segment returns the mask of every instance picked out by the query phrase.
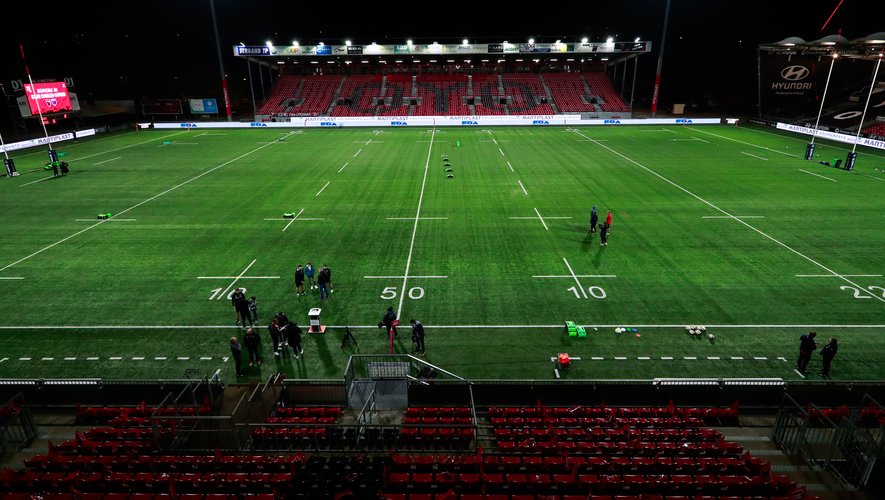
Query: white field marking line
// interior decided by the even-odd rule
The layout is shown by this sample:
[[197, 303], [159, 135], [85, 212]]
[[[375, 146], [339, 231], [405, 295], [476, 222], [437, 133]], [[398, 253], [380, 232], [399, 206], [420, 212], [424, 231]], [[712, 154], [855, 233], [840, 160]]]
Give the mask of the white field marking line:
[[671, 356], [661, 356], [660, 359], [663, 360], [673, 360], [673, 357]]
[[882, 274], [853, 274], [831, 275], [801, 275], [797, 274], [796, 277], [811, 278], [819, 278], [846, 277], [882, 277]]
[[[239, 156], [201, 173], [160, 193], [119, 212], [118, 215], [122, 215], [128, 212], [160, 197], [187, 184], [234, 162], [263, 149], [268, 146], [265, 145], [252, 150]], [[104, 219], [43, 248], [4, 267], [0, 268], [0, 272], [14, 266], [72, 238], [101, 225], [111, 219]]]
[[591, 356], [591, 360], [597, 361], [604, 360], [604, 357]]
[[201, 356], [200, 359], [201, 360], [212, 360], [212, 357]]
[[[68, 148], [86, 144], [91, 144], [96, 142], [100, 142], [119, 137], [123, 135], [128, 135], [136, 132], [134, 131], [128, 131], [130, 132], [125, 132], [118, 135], [112, 135], [108, 137], [101, 138], [95, 139], [94, 138], [83, 142], [77, 142], [75, 138], [74, 142], [68, 143], [66, 142], [65, 147]], [[45, 154], [45, 150], [41, 149], [39, 150], [28, 153], [17, 155], [17, 158], [39, 154]], [[62, 144], [60, 143], [52, 143], [55, 144]]]
[[332, 181], [328, 181], [316, 194], [315, 197], [318, 197], [323, 191], [330, 183]]
[[29, 357], [21, 357], [20, 356], [19, 361], [29, 361], [33, 358]]
[[[509, 219], [518, 220], [534, 220], [538, 218], [536, 217], [509, 217]], [[573, 217], [567, 216], [549, 216], [545, 218], [548, 219], [570, 219]]]
[[24, 277], [0, 277], [0, 280], [20, 280], [24, 279]]
[[677, 133], [673, 131], [668, 129], [644, 129], [640, 128], [636, 131], [643, 132], [664, 132], [673, 133]]
[[118, 360], [122, 360], [122, 357], [116, 356], [114, 357], [109, 357], [109, 360], [118, 361]]
[[[497, 138], [492, 137], [492, 142], [497, 145], [498, 143], [496, 139]], [[500, 151], [500, 148], [499, 149]]]
[[533, 275], [532, 278], [567, 278], [571, 279], [575, 277], [582, 278], [616, 278], [616, 275]]
[[67, 361], [73, 361], [77, 360], [77, 357], [64, 357], [64, 360]]
[[786, 358], [782, 357], [778, 357], [777, 359], [783, 361], [783, 362], [787, 362]]
[[740, 153], [745, 155], [749, 156], [766, 161], [770, 161], [768, 160], [770, 159], [762, 157], [749, 153], [741, 151]]
[[[594, 141], [583, 139], [579, 139], [575, 142], [594, 142]], [[605, 139], [597, 139], [596, 142], [609, 142], [609, 140]]]
[[236, 277], [233, 280], [223, 292], [219, 295], [219, 299], [226, 296], [229, 290], [238, 280], [242, 278], [248, 270], [258, 259], [253, 259], [253, 261]]
[[41, 358], [41, 361], [54, 361], [55, 358], [53, 357], [45, 357]]
[[[760, 129], [753, 128], [749, 130], [781, 138], [789, 139], [807, 144], [810, 139], [805, 139], [789, 134], [779, 134]], [[815, 143], [823, 147], [827, 147], [845, 152], [850, 151], [850, 144], [841, 143], [834, 144], [830, 143]], [[875, 150], [867, 150], [864, 154], [879, 158], [885, 158], [885, 157], [874, 153]], [[820, 140], [829, 140], [824, 137], [816, 137]], [[841, 145], [844, 144], [845, 148]], [[802, 136], [807, 137], [811, 136]]]
[[569, 263], [565, 257], [563, 257], [563, 260], [568, 268], [572, 276], [577, 284], [579, 289], [580, 289], [583, 296], [586, 300], [588, 298], [583, 286], [580, 282], [577, 276], [574, 272], [572, 268]]
[[534, 208], [535, 211], [544, 228], [549, 231], [549, 229], [540, 213], [537, 208]]
[[209, 136], [226, 136], [229, 134], [225, 133], [214, 133], [206, 132], [200, 135]]
[[527, 197], [528, 195], [526, 189], [522, 183], [521, 180], [518, 180], [518, 182], [522, 190]]
[[802, 373], [797, 369], [794, 369], [792, 370], [802, 378], [804, 379], [806, 378], [804, 374]]
[[707, 359], [710, 360], [720, 360], [720, 357], [716, 356], [708, 356]]
[[[420, 220], [448, 220], [448, 217], [421, 217]], [[413, 217], [388, 217], [387, 220], [415, 220], [415, 218]]]
[[143, 357], [138, 356], [140, 357], [133, 357], [130, 359], [138, 361], [146, 359]]
[[230, 358], [228, 357], [224, 357], [223, 356], [222, 361], [226, 363]]
[[506, 162], [511, 171], [515, 173], [515, 171], [510, 162], [508, 161]]
[[698, 128], [693, 128], [692, 131], [700, 132], [706, 134], [723, 139], [725, 139], [736, 142], [753, 147], [762, 149], [780, 154], [791, 157], [796, 158], [801, 156], [774, 149], [735, 139], [705, 131]]
[[353, 156], [354, 157], [358, 156], [362, 151], [362, 149], [358, 150]]
[[6, 362], [9, 358], [7, 357], [3, 357], [5, 358], [0, 359], [0, 363]]
[[[724, 215], [733, 216], [725, 210], [704, 199], [653, 170], [603, 144], [599, 144], [599, 146], [624, 159], [650, 173], [701, 202], [705, 204]], [[752, 230], [809, 262], [834, 275], [839, 274], [817, 261], [796, 250], [770, 235], [760, 230], [746, 222], [740, 219], [735, 218], [734, 220]], [[857, 288], [862, 288], [860, 285], [842, 276], [841, 279]], [[881, 302], [885, 303], [885, 298], [880, 297], [864, 289], [864, 291]], [[578, 131], [577, 134], [582, 136], [587, 137]]]
[[29, 182], [21, 185], [18, 187], [23, 187], [40, 182], [56, 178], [55, 176], [51, 177], [48, 177], [44, 178], [34, 181]]
[[187, 131], [181, 131], [145, 141], [101, 152], [69, 160], [71, 163], [113, 152], [148, 143], [153, 142], [184, 133]]
[[[106, 220], [108, 221], [113, 221], [130, 222], [138, 220], [136, 219], [121, 219], [113, 218], [113, 217]], [[97, 219], [75, 219], [75, 221], [82, 222], [96, 222]]]
[[[0, 325], [0, 330], [144, 330], [219, 329], [242, 329], [235, 325], [224, 325], [10, 325], [6, 326]], [[707, 323], [707, 328], [734, 329], [771, 329], [775, 328], [788, 329], [885, 329], [885, 324], [711, 324]], [[563, 329], [563, 323], [556, 324], [508, 325], [425, 325], [425, 328], [438, 329]], [[586, 324], [578, 326], [597, 328], [609, 328], [620, 327], [627, 324], [637, 328], [658, 329], [673, 329], [684, 330], [685, 324], [648, 324], [619, 323], [617, 324]], [[377, 325], [356, 325], [348, 324], [350, 329], [377, 329]], [[328, 328], [342, 328], [346, 325], [327, 325]], [[420, 276], [412, 276], [409, 278], [424, 278]], [[401, 278], [401, 276], [396, 276], [392, 278]]]
[[[280, 279], [280, 276], [243, 276], [238, 279]], [[233, 279], [238, 277], [230, 276], [200, 276], [195, 279]]]
[[341, 173], [349, 164], [349, 162], [346, 162], [337, 172], [337, 173]]
[[640, 360], [649, 360], [652, 359], [648, 356], [638, 356], [637, 359]]
[[765, 218], [765, 216], [745, 215], [747, 216], [703, 216], [700, 218], [705, 219], [730, 219], [735, 218], [733, 219], [754, 218]]
[[797, 169], [800, 171], [820, 178], [825, 179], [832, 182], [837, 182], [837, 180], [824, 176], [811, 172], [807, 171], [803, 169]]
[[[416, 279], [447, 279], [449, 276], [437, 275], [419, 275], [417, 276], [411, 276], [411, 278]], [[404, 278], [404, 276], [363, 276], [364, 279], [400, 279]]]
[[614, 359], [617, 360], [627, 360], [627, 357], [625, 356], [614, 356]]
[[153, 359], [161, 361], [163, 360], [166, 360], [167, 358], [168, 357], [164, 357], [158, 356]]
[[96, 361], [100, 359], [99, 357], [87, 357], [86, 360], [89, 361]]
[[688, 360], [697, 360], [697, 357], [691, 356], [684, 356], [683, 359]]
[[883, 178], [877, 177], [872, 175], [859, 172], [854, 171], [856, 172], [855, 173], [859, 174], [865, 177], [869, 177], [877, 180], [884, 181], [885, 181], [885, 178]]
[[[291, 218], [265, 218], [262, 220], [269, 221], [290, 221], [293, 219]], [[303, 218], [298, 218], [298, 221], [319, 221], [326, 220], [323, 218], [311, 218], [301, 217]]]
[[738, 356], [731, 356], [730, 359], [733, 360], [742, 360], [745, 358]]
[[200, 143], [192, 142], [184, 142], [172, 141], [170, 145], [197, 145]]
[[675, 142], [686, 142], [697, 141], [704, 142], [709, 144], [709, 141], [694, 137], [686, 139], [684, 139], [676, 138], [678, 139], [670, 139], [670, 141]]
[[198, 137], [206, 135], [209, 132], [204, 132], [199, 134], [198, 134], [193, 137]]
[[768, 360], [768, 358], [764, 356], [754, 356], [753, 359], [756, 360], [763, 361]]
[[506, 157], [502, 149], [499, 147], [498, 149], [501, 155], [501, 156], [506, 158]]
[[558, 368], [554, 368], [554, 373], [556, 378], [558, 379], [560, 378], [560, 374]]
[[436, 131], [434, 127], [431, 131], [431, 137], [428, 149], [423, 178], [414, 223], [405, 270], [404, 272], [399, 304], [397, 310], [397, 319], [401, 314], [404, 299], [407, 294], [407, 283], [414, 247], [420, 216], [429, 168], [429, 164], [431, 157], [432, 149]]
[[93, 166], [101, 165], [102, 164], [116, 160], [123, 158], [121, 157], [117, 157], [110, 159], [101, 161], [101, 162], [94, 163]]
[[303, 213], [305, 209], [303, 207], [288, 223], [283, 229], [282, 231], [285, 232], [289, 227], [292, 223], [294, 223], [297, 218]]

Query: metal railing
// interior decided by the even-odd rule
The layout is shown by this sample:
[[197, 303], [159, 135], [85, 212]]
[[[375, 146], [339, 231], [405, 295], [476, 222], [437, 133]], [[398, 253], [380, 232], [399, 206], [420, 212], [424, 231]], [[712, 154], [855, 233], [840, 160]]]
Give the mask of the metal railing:
[[31, 443], [37, 437], [37, 430], [36, 425], [26, 405], [23, 395], [19, 393], [11, 398], [0, 406], [0, 452], [5, 453], [16, 452]]

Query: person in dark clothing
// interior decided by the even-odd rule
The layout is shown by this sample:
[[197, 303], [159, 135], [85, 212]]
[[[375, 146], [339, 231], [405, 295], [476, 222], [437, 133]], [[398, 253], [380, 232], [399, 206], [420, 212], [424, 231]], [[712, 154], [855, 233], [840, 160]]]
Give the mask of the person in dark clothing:
[[304, 286], [305, 274], [303, 266], [299, 264], [296, 268], [294, 276], [295, 280], [295, 291], [296, 295], [303, 295], [305, 294], [303, 286]]
[[398, 334], [394, 323], [397, 319], [392, 307], [388, 307], [387, 311], [381, 321], [378, 325], [379, 328], [385, 328], [389, 335], [392, 332], [395, 338], [398, 337]]
[[410, 322], [412, 326], [412, 339], [416, 346], [416, 350], [420, 356], [425, 356], [425, 348], [424, 339], [425, 335], [424, 328], [421, 322], [415, 319], [411, 319]]
[[331, 272], [327, 265], [324, 264], [318, 273], [318, 277], [317, 281], [319, 289], [320, 297], [321, 302], [325, 298], [329, 298], [332, 291]]
[[797, 363], [798, 370], [804, 374], [807, 370], [807, 366], [810, 360], [812, 352], [817, 349], [817, 342], [814, 340], [816, 336], [816, 332], [811, 332], [800, 337], [800, 351]]
[[241, 367], [241, 359], [242, 347], [236, 336], [230, 338], [230, 347], [231, 353], [235, 363], [236, 376], [242, 376]]
[[237, 288], [231, 296], [231, 302], [237, 314], [237, 324], [239, 325], [241, 321], [244, 328], [246, 327], [246, 323], [247, 319], [251, 323], [251, 318], [249, 313], [248, 302], [242, 289]]
[[609, 226], [608, 224], [602, 223], [604, 224], [599, 224], [599, 226], [601, 246], [607, 246], [607, 241]]
[[598, 215], [596, 206], [594, 205], [591, 210], [590, 223], [590, 231], [589, 229], [590, 234], [595, 234], [597, 231]]
[[350, 341], [354, 344], [354, 346], [358, 347], [358, 344], [354, 336], [350, 330], [349, 327], [345, 326], [345, 333], [342, 339], [342, 343], [341, 345], [342, 349], [345, 347], [347, 342]]
[[54, 177], [58, 177], [59, 175], [59, 166], [58, 162], [52, 162], [51, 167], [52, 165], [53, 175]]
[[829, 373], [831, 366], [832, 359], [834, 358], [838, 350], [836, 338], [831, 338], [826, 346], [822, 349], [821, 353], [823, 366], [819, 374], [823, 377], [829, 378]]
[[280, 330], [278, 324], [278, 320], [275, 316], [268, 328], [269, 333], [272, 341], [273, 346], [273, 350], [274, 356], [279, 357], [280, 355], [280, 345], [281, 335]]
[[285, 347], [288, 343], [287, 341], [288, 337], [287, 328], [288, 330], [289, 321], [286, 315], [282, 312], [278, 312], [276, 316], [278, 327], [280, 332], [281, 340], [281, 347]]
[[249, 358], [249, 366], [253, 366], [253, 364], [261, 365], [262, 361], [259, 351], [260, 345], [260, 337], [255, 332], [253, 328], [248, 328], [244, 337], [243, 343], [247, 350]]
[[257, 300], [256, 296], [251, 296], [248, 302], [248, 308], [250, 316], [250, 323], [254, 324], [258, 322], [257, 309], [258, 309]]
[[302, 330], [298, 327], [297, 323], [292, 323], [288, 325], [286, 331], [287, 343], [292, 347], [294, 359], [298, 359], [300, 355], [304, 352], [302, 345]]
[[63, 176], [69, 173], [69, 166], [67, 162], [62, 161], [60, 164], [61, 175]]

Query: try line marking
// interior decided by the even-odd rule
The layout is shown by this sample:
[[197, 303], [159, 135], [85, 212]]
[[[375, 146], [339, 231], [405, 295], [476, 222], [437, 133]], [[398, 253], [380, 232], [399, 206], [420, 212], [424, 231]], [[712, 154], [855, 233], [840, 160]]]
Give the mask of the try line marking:
[[[658, 173], [627, 156], [619, 152], [604, 144], [596, 144], [599, 146], [639, 167], [669, 184], [726, 216], [732, 217], [736, 221], [782, 247], [833, 275], [837, 276], [844, 281], [859, 289], [861, 289], [870, 296], [881, 302], [885, 303], [885, 298], [880, 297], [865, 289], [853, 281], [841, 276], [837, 273], [823, 264], [800, 252], [768, 234], [751, 225], [743, 220], [736, 218], [728, 212]], [[591, 139], [579, 131], [575, 133], [588, 139]]]
[[749, 153], [741, 151], [740, 153], [745, 155], [753, 157], [761, 160], [768, 161], [770, 160], [767, 158], [762, 157]]
[[798, 170], [807, 174], [815, 176], [833, 182], [837, 182], [836, 180], [831, 178], [807, 171], [803, 169], [798, 169]]
[[399, 318], [401, 314], [404, 299], [406, 295], [407, 283], [414, 247], [418, 225], [421, 218], [420, 216], [428, 173], [432, 150], [436, 131], [434, 127], [431, 131], [431, 137], [426, 160], [422, 182], [416, 214], [414, 219], [414, 223], [405, 270], [403, 276], [403, 280], [396, 317]]
[[[119, 212], [118, 215], [124, 214], [183, 186], [187, 184], [234, 162], [246, 157], [268, 147], [268, 145], [263, 145], [217, 166], [207, 170], [162, 192], [134, 205]], [[87, 227], [49, 245], [31, 254], [1, 268], [0, 272], [12, 267], [33, 257], [66, 241], [103, 224], [112, 219], [104, 219]]]

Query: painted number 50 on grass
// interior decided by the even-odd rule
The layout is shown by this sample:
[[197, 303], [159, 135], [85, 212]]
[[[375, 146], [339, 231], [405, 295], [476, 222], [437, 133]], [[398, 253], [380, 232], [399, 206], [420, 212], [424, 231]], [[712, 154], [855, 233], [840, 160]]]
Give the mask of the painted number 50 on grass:
[[[385, 287], [380, 296], [380, 298], [387, 300], [392, 300], [396, 298], [398, 294], [398, 287]], [[413, 287], [408, 290], [408, 297], [414, 300], [418, 300], [423, 298], [425, 293], [424, 289], [420, 287]]]

